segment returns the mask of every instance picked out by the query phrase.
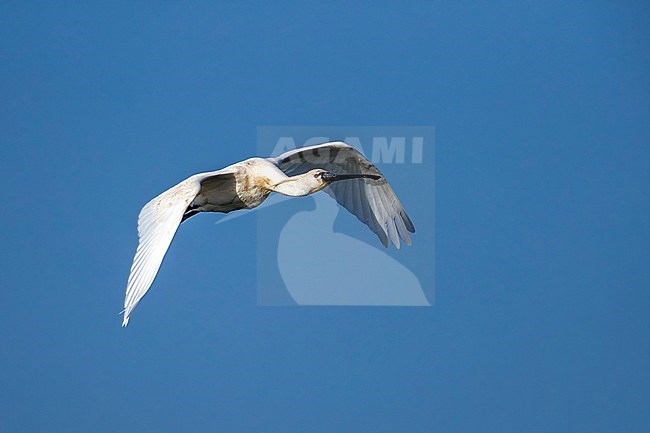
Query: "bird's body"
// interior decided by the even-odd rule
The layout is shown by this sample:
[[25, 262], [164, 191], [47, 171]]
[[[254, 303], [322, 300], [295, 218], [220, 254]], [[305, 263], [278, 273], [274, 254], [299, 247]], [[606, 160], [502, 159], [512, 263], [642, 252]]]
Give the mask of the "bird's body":
[[142, 208], [138, 220], [139, 243], [131, 269], [125, 298], [123, 327], [127, 325], [132, 311], [151, 285], [180, 223], [201, 212], [229, 212], [242, 209], [252, 209], [260, 205], [273, 192], [289, 196], [305, 196], [323, 189], [376, 233], [384, 245], [388, 245], [388, 238], [399, 249], [401, 239], [408, 244], [412, 243], [407, 232], [414, 232], [415, 228], [396, 196], [377, 168], [373, 165], [358, 151], [343, 142], [334, 142], [292, 150], [275, 158], [250, 158], [217, 171], [196, 174], [184, 180], [153, 199]]
[[264, 158], [251, 158], [232, 165], [222, 170], [203, 174], [212, 179], [207, 181], [203, 175], [199, 175], [199, 180], [204, 182], [204, 187], [195, 197], [188, 209], [197, 212], [228, 212], [241, 209], [252, 209], [260, 205], [276, 187], [285, 192], [289, 177], [268, 160]]

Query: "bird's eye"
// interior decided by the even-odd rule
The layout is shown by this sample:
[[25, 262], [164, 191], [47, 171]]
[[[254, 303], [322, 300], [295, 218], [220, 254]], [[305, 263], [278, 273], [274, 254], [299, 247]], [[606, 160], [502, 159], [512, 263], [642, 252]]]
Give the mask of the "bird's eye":
[[315, 173], [314, 176], [314, 178], [318, 178], [323, 174], [319, 172], [320, 173]]

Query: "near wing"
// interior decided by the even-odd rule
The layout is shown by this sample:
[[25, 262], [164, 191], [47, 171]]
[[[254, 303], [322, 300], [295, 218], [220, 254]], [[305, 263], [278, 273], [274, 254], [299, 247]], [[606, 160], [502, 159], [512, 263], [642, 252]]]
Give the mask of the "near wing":
[[295, 149], [269, 160], [290, 176], [304, 173], [316, 168], [321, 168], [337, 174], [374, 174], [382, 176], [380, 180], [357, 179], [334, 182], [324, 190], [365, 224], [378, 236], [384, 246], [388, 246], [388, 238], [398, 248], [400, 248], [400, 237], [407, 245], [412, 244], [408, 232], [415, 233], [415, 227], [392, 189], [379, 170], [358, 151], [344, 142], [331, 142], [323, 144]]
[[138, 228], [139, 242], [128, 280], [124, 305], [124, 318], [122, 326], [126, 326], [133, 310], [149, 289], [158, 271], [170, 244], [187, 208], [201, 190], [201, 182], [206, 179], [214, 178], [227, 171], [225, 170], [194, 175], [159, 195], [144, 206], [138, 217]]

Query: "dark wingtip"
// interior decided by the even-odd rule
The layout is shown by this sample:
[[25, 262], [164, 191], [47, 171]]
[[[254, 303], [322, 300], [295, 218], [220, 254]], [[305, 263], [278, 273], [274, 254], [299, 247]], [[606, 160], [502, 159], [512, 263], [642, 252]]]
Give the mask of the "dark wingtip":
[[416, 231], [415, 227], [412, 221], [408, 215], [403, 209], [400, 213], [400, 214], [405, 225], [408, 231], [412, 233], [415, 233]]

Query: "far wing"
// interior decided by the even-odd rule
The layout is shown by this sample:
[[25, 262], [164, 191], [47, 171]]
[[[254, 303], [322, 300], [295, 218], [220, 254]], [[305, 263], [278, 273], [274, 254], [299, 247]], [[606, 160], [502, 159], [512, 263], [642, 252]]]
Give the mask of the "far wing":
[[270, 160], [289, 176], [301, 174], [315, 168], [321, 168], [336, 173], [359, 173], [381, 175], [380, 180], [363, 179], [347, 180], [333, 183], [324, 190], [365, 224], [378, 236], [384, 246], [388, 246], [388, 238], [398, 248], [400, 248], [400, 237], [407, 245], [412, 244], [408, 232], [415, 233], [415, 227], [391, 187], [378, 169], [357, 150], [343, 142], [331, 142], [292, 150]]
[[124, 304], [124, 314], [123, 327], [128, 324], [131, 313], [138, 303], [147, 292], [153, 282], [176, 231], [188, 206], [198, 194], [201, 188], [201, 181], [218, 176], [226, 170], [194, 175], [159, 195], [144, 206], [138, 217], [138, 228], [139, 242], [129, 276]]

